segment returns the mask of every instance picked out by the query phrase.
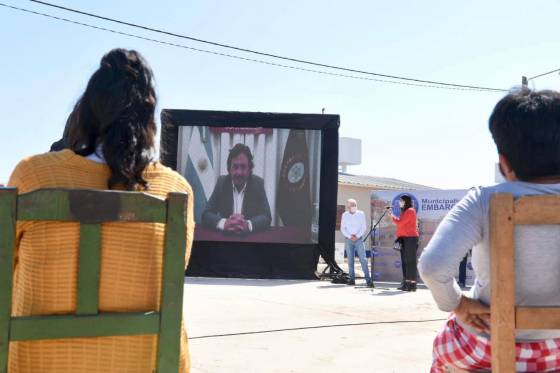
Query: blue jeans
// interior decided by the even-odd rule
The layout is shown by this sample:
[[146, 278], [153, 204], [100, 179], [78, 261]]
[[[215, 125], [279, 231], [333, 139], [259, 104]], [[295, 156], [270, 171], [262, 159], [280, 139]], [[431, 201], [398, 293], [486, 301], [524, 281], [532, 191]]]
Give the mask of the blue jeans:
[[346, 239], [345, 244], [345, 249], [347, 254], [349, 270], [349, 276], [351, 280], [355, 280], [355, 276], [354, 263], [355, 254], [357, 253], [360, 261], [361, 266], [365, 276], [367, 284], [371, 282], [371, 277], [369, 273], [367, 261], [365, 251], [364, 244], [361, 238], [354, 242], [350, 239]]

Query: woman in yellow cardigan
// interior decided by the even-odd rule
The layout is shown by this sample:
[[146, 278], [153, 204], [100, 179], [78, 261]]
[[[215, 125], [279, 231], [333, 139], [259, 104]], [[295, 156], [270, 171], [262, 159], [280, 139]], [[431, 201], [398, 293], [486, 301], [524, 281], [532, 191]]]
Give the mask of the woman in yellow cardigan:
[[[42, 188], [121, 189], [143, 191], [163, 198], [170, 191], [188, 192], [189, 204], [187, 231], [187, 264], [193, 239], [192, 188], [178, 173], [152, 160], [156, 128], [154, 117], [156, 98], [151, 70], [140, 54], [132, 50], [114, 49], [104, 56], [97, 71], [91, 77], [84, 93], [75, 106], [71, 119], [69, 138], [70, 149], [33, 156], [21, 161], [11, 175], [9, 185], [18, 188], [19, 194]], [[56, 222], [26, 222], [18, 225], [12, 312], [14, 316], [74, 313], [76, 306], [77, 262], [79, 231], [78, 223]], [[137, 311], [159, 308], [159, 292], [161, 280], [164, 228], [162, 224], [150, 223], [111, 223], [103, 225], [99, 307], [102, 312]], [[157, 340], [153, 335], [14, 342], [10, 345], [9, 371], [13, 373], [140, 372], [152, 373], [155, 368]], [[186, 333], [182, 332], [180, 357], [180, 373], [189, 372], [190, 366]]]

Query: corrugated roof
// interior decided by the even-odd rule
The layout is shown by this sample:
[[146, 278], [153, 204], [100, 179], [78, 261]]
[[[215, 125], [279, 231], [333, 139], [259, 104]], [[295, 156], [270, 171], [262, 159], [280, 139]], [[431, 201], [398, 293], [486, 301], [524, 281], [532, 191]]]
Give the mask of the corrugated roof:
[[409, 182], [397, 179], [381, 177], [360, 175], [355, 175], [339, 172], [338, 180], [339, 184], [356, 186], [382, 190], [405, 190], [428, 189], [432, 190], [438, 188], [435, 188], [419, 184]]

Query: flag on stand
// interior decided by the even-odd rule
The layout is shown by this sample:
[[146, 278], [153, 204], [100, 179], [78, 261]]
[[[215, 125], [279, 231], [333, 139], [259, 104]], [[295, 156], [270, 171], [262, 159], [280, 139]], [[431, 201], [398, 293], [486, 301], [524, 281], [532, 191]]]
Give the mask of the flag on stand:
[[277, 195], [277, 211], [285, 227], [286, 226], [298, 227], [310, 232], [311, 228], [312, 211], [310, 191], [310, 177], [308, 148], [304, 130], [290, 130], [283, 156], [278, 184]]
[[193, 127], [191, 137], [188, 146], [188, 152], [187, 163], [184, 175], [191, 185], [194, 191], [198, 191], [194, 195], [194, 207], [195, 221], [200, 222], [202, 213], [213, 190], [216, 181], [213, 166], [213, 160], [212, 147], [210, 141], [210, 134], [207, 127]]

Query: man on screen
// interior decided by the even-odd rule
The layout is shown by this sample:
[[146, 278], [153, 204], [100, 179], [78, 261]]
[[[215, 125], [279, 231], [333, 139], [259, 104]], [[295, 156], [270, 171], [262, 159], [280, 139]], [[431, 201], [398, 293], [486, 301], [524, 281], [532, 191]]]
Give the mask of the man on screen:
[[206, 207], [202, 215], [202, 225], [232, 234], [245, 234], [270, 228], [271, 218], [271, 213], [264, 187], [263, 179], [252, 174], [254, 166], [251, 152], [248, 146], [238, 143], [230, 150], [227, 161], [228, 175], [223, 175], [219, 177]]

